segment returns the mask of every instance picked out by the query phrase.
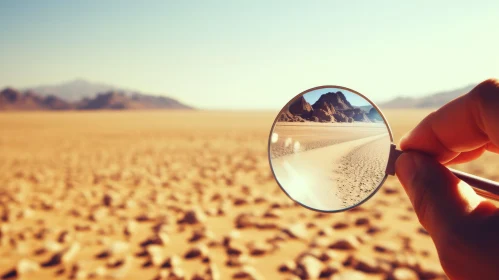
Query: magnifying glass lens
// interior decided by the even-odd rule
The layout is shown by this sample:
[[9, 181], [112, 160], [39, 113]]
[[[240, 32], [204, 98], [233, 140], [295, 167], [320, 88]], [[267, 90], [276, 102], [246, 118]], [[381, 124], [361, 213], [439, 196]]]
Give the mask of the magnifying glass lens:
[[387, 177], [386, 171], [392, 138], [390, 130], [378, 108], [369, 100], [359, 93], [343, 87], [318, 87], [300, 94], [287, 103], [277, 116], [271, 131], [269, 142], [269, 156], [272, 169], [278, 183], [285, 193], [296, 202], [310, 209], [326, 212], [334, 212], [346, 210], [362, 203], [375, 193]]

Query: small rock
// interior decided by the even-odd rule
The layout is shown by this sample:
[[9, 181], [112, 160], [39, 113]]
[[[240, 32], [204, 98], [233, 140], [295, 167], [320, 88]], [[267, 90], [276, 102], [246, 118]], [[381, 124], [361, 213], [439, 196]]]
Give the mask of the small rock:
[[333, 260], [337, 260], [340, 258], [338, 253], [333, 250], [325, 250], [320, 254], [318, 258], [322, 261], [325, 262]]
[[12, 269], [8, 271], [1, 276], [1, 279], [17, 279], [18, 277], [18, 273], [16, 269], [14, 269], [16, 268]]
[[199, 209], [196, 209], [188, 211], [184, 214], [183, 218], [178, 221], [178, 223], [183, 224], [201, 224], [205, 222], [206, 220], [206, 215]]
[[325, 227], [323, 228], [318, 231], [318, 235], [321, 236], [326, 236], [328, 237], [333, 236], [334, 232], [334, 230], [330, 227]]
[[389, 241], [378, 241], [377, 244], [374, 245], [374, 250], [381, 253], [395, 253], [399, 248], [396, 243]]
[[242, 245], [242, 244], [234, 242], [231, 242], [229, 246], [228, 244], [226, 251], [227, 255], [232, 256], [238, 256], [244, 253], [246, 250], [245, 246]]
[[181, 258], [180, 257], [176, 255], [171, 255], [173, 256], [168, 257], [165, 261], [161, 266], [163, 268], [175, 268], [179, 267], [182, 262]]
[[160, 232], [148, 238], [141, 242], [140, 241], [140, 246], [142, 247], [146, 247], [150, 245], [161, 245], [163, 246], [168, 244], [170, 240], [168, 235], [166, 233]]
[[222, 243], [225, 247], [229, 246], [231, 242], [240, 238], [241, 237], [241, 233], [237, 230], [231, 230], [228, 235], [224, 236], [223, 239]]
[[360, 243], [356, 237], [352, 235], [351, 235], [344, 238], [338, 240], [329, 246], [329, 248], [333, 249], [346, 250], [353, 250], [357, 249], [360, 245]]
[[64, 250], [56, 253], [48, 260], [41, 265], [44, 267], [49, 267], [58, 265], [62, 263], [67, 263], [73, 260], [73, 259], [79, 251], [80, 247], [79, 243], [73, 243], [71, 246]]
[[262, 242], [255, 241], [257, 242], [250, 242], [247, 247], [250, 254], [254, 256], [260, 256], [272, 251], [273, 248], [270, 244]]
[[315, 228], [317, 227], [316, 223], [312, 222], [308, 222], [306, 225], [306, 228], [309, 229]]
[[187, 259], [191, 259], [200, 257], [204, 257], [208, 255], [208, 247], [205, 246], [207, 245], [199, 245], [195, 247], [194, 247], [187, 251], [185, 255], [183, 256]]
[[367, 234], [372, 235], [376, 234], [377, 233], [383, 231], [381, 230], [383, 229], [378, 226], [373, 225], [369, 227], [366, 231]]
[[144, 222], [153, 221], [154, 219], [155, 218], [150, 215], [151, 214], [146, 213], [142, 213], [138, 215], [135, 218], [136, 221], [139, 222]]
[[398, 193], [399, 192], [398, 188], [394, 187], [396, 186], [384, 185], [383, 188], [382, 187], [384, 193], [389, 195]]
[[110, 193], [105, 193], [107, 194], [104, 194], [102, 201], [103, 205], [107, 207], [111, 207], [113, 203], [114, 200], [115, 202], [115, 199], [113, 197]]
[[290, 260], [281, 264], [278, 269], [281, 272], [291, 272], [295, 270], [296, 268], [296, 262]]
[[77, 231], [82, 232], [86, 231], [90, 231], [94, 228], [90, 225], [85, 225], [81, 224], [83, 225], [74, 225], [74, 229]]
[[235, 198], [233, 201], [233, 205], [238, 206], [244, 205], [248, 204], [248, 200], [244, 198], [238, 197], [240, 198]]
[[241, 254], [243, 255], [237, 255], [229, 256], [227, 262], [226, 260], [226, 265], [230, 267], [237, 267], [245, 265], [251, 262], [250, 261], [249, 256]]
[[69, 231], [65, 230], [63, 231], [59, 234], [57, 238], [57, 242], [61, 243], [65, 243], [69, 241], [70, 236]]
[[247, 213], [241, 213], [243, 214], [239, 214], [235, 219], [235, 222], [236, 228], [249, 228], [254, 226], [254, 220], [255, 216], [251, 214]]
[[189, 240], [189, 242], [195, 242], [205, 238], [212, 239], [214, 236], [213, 232], [209, 231], [204, 228], [198, 228], [193, 231], [192, 235]]
[[305, 224], [301, 223], [298, 223], [291, 225], [281, 230], [292, 238], [304, 239], [308, 236], [308, 232]]
[[333, 226], [334, 229], [344, 229], [348, 227], [349, 227], [348, 223], [340, 221], [340, 222], [335, 223]]
[[362, 217], [360, 218], [359, 218], [355, 221], [355, 225], [360, 226], [364, 225], [368, 225], [370, 221], [369, 220], [368, 218]]
[[352, 264], [356, 270], [362, 271], [368, 273], [378, 273], [383, 272], [383, 270], [378, 261], [372, 257], [365, 256], [361, 255], [357, 256], [354, 256], [353, 262]]
[[342, 268], [341, 263], [333, 262], [332, 263], [326, 264], [326, 265], [321, 271], [319, 278], [323, 279], [324, 278], [328, 278], [332, 276], [334, 274], [338, 272]]
[[88, 277], [88, 273], [81, 268], [78, 264], [73, 264], [71, 267], [70, 273], [69, 275], [69, 279], [85, 279]]
[[283, 215], [282, 214], [281, 210], [272, 208], [268, 209], [263, 215], [264, 218], [279, 218]]
[[278, 232], [273, 236], [267, 239], [267, 242], [274, 244], [276, 244], [285, 241], [289, 238], [289, 235], [283, 232]]
[[[372, 215], [374, 218], [379, 220], [380, 219], [383, 217], [383, 213], [381, 211], [377, 210], [374, 210], [370, 213], [372, 213]], [[380, 202], [382, 201], [377, 201]]]
[[258, 222], [254, 224], [257, 229], [267, 230], [272, 229], [276, 229], [280, 227], [277, 224], [269, 222]]

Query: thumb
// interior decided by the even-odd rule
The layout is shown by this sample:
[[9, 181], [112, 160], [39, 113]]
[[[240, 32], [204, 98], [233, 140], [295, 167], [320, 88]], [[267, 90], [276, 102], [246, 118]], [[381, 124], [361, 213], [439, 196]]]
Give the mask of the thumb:
[[409, 197], [420, 222], [434, 239], [435, 238], [450, 232], [456, 224], [462, 222], [465, 217], [484, 199], [478, 196], [470, 186], [462, 182], [445, 167], [434, 159], [421, 153], [413, 152], [405, 152], [396, 160], [396, 173], [398, 178]]

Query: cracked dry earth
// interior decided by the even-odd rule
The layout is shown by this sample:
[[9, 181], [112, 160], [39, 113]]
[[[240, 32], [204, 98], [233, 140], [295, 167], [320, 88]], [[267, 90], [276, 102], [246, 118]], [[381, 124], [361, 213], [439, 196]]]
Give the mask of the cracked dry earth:
[[342, 158], [341, 164], [333, 171], [335, 175], [339, 173], [344, 176], [335, 176], [339, 187], [340, 195], [339, 195], [343, 202], [343, 207], [348, 207], [356, 204], [368, 197], [379, 185], [382, 181], [384, 177], [389, 155], [389, 149], [387, 149], [388, 136], [381, 138], [362, 145]]
[[[16, 113], [0, 114], [0, 279], [325, 279], [444, 279], [432, 241], [420, 226], [408, 200], [396, 180], [391, 177], [374, 198], [354, 210], [337, 214], [321, 214], [300, 207], [292, 202], [278, 187], [271, 174], [266, 153], [268, 132], [275, 115], [271, 112], [102, 112]], [[416, 111], [406, 122], [390, 124], [402, 134], [427, 113]], [[402, 112], [386, 113], [389, 119], [405, 120], [396, 116]]]

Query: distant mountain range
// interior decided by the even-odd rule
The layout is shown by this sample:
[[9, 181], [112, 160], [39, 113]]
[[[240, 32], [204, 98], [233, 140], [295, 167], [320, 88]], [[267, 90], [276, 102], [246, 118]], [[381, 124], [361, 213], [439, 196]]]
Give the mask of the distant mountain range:
[[103, 84], [93, 83], [82, 80], [77, 80], [59, 85], [34, 87], [23, 90], [18, 90], [11, 88], [6, 88], [0, 92], [0, 110], [88, 110], [111, 109], [118, 109], [122, 110], [129, 109], [193, 109], [191, 107], [171, 98], [162, 96], [157, 96], [126, 90]]
[[387, 108], [437, 108], [442, 106], [452, 100], [462, 95], [467, 93], [474, 88], [477, 84], [472, 84], [467, 86], [453, 90], [439, 92], [422, 97], [418, 98], [406, 97], [398, 97], [390, 101], [380, 104], [380, 108], [384, 109]]
[[321, 122], [325, 123], [338, 122], [378, 122], [383, 120], [376, 109], [371, 107], [367, 113], [367, 106], [359, 107], [352, 106], [341, 91], [329, 92], [321, 95], [317, 101], [311, 106], [305, 99], [303, 95], [293, 102], [281, 114], [277, 120], [281, 122]]

